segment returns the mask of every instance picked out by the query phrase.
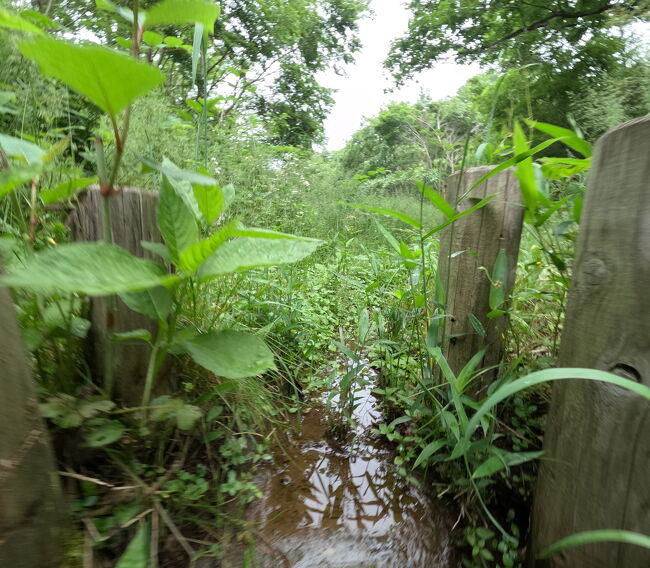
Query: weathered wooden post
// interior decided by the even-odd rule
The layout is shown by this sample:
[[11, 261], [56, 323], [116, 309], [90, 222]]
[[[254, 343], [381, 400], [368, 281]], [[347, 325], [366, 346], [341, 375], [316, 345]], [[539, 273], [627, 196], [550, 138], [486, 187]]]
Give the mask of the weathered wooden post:
[[[590, 381], [576, 380], [557, 383], [554, 388], [544, 441], [545, 459], [541, 464], [534, 508], [530, 566], [569, 568], [649, 568], [650, 551], [640, 547], [609, 542], [577, 547], [545, 561], [535, 560], [541, 550], [564, 537], [587, 530], [622, 529], [650, 535], [650, 402], [619, 387]], [[650, 176], [650, 118], [643, 118], [626, 123], [605, 134], [597, 143], [583, 211], [573, 279], [561, 342], [559, 364], [563, 367], [583, 367], [609, 371], [650, 386]]]
[[[161, 242], [161, 236], [156, 224], [157, 192], [130, 188], [122, 188], [110, 197], [110, 203], [114, 242], [139, 257], [161, 260], [142, 246], [140, 241]], [[112, 339], [110, 335], [144, 328], [154, 334], [156, 326], [154, 321], [128, 308], [123, 302], [117, 299], [114, 311], [110, 309], [110, 298], [91, 298], [91, 328], [89, 334], [89, 354], [95, 376], [101, 379], [104, 373], [107, 345]], [[126, 342], [112, 342], [116, 399], [129, 405], [136, 405], [140, 403], [148, 363], [151, 351], [150, 346], [141, 341]], [[91, 241], [101, 240], [103, 234], [102, 203], [103, 198], [97, 185], [87, 189], [81, 196], [69, 222], [72, 228], [74, 240]]]
[[[496, 195], [486, 206], [460, 219], [441, 232], [438, 272], [446, 297], [446, 313], [452, 316], [445, 322], [445, 336], [449, 338], [445, 341], [443, 351], [452, 370], [457, 374], [482, 347], [487, 348], [482, 365], [486, 367], [499, 364], [503, 356], [503, 335], [507, 322], [504, 316], [489, 319], [486, 315], [490, 312], [489, 301], [491, 283], [485, 271], [478, 269], [484, 266], [491, 274], [500, 250], [505, 249], [508, 269], [508, 281], [500, 283], [508, 294], [513, 285], [524, 216], [518, 181], [510, 170], [498, 173], [475, 188], [457, 206], [458, 211], [467, 210], [482, 198], [492, 194]], [[451, 175], [446, 183], [445, 197], [448, 202], [454, 204], [481, 178], [494, 168], [489, 166], [481, 166], [468, 169]], [[471, 386], [471, 390], [477, 394], [495, 376], [495, 372], [484, 375], [480, 385]], [[470, 313], [477, 318], [485, 330], [485, 337], [481, 336], [472, 325]]]
[[0, 287], [0, 321], [2, 325], [0, 336], [0, 399], [2, 406], [0, 413], [0, 566], [18, 568], [56, 568], [60, 565], [62, 528], [61, 523], [62, 501], [47, 429], [38, 411], [36, 394], [32, 379], [30, 363], [19, 330], [8, 289]]

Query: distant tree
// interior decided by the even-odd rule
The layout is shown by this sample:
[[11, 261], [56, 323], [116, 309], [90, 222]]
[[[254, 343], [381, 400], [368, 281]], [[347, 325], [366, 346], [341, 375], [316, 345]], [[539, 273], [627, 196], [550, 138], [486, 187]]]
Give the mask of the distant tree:
[[410, 184], [414, 177], [433, 176], [430, 182], [455, 169], [462, 158], [464, 140], [477, 121], [470, 105], [458, 98], [442, 101], [433, 101], [427, 97], [422, 97], [416, 104], [391, 103], [375, 117], [369, 119], [366, 125], [354, 134], [346, 146], [339, 154], [339, 160], [347, 177], [372, 178], [373, 185], [394, 189]]

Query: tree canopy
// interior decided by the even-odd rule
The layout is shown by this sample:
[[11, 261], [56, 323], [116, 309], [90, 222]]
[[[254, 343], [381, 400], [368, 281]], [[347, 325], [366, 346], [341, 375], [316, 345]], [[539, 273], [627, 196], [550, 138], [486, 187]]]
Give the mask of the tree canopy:
[[[166, 91], [179, 101], [195, 96], [213, 99], [216, 120], [222, 120], [235, 110], [244, 108], [258, 113], [265, 119], [273, 141], [280, 144], [308, 147], [322, 138], [322, 123], [332, 102], [330, 91], [320, 86], [315, 78], [317, 73], [337, 64], [350, 62], [360, 44], [357, 35], [357, 21], [367, 9], [367, 0], [289, 0], [281, 2], [252, 0], [219, 0], [221, 12], [209, 37], [207, 52], [205, 85], [199, 76], [198, 93], [193, 92], [191, 47], [194, 33], [191, 26], [161, 28], [147, 48], [147, 59], [163, 68], [168, 77]], [[125, 46], [130, 37], [128, 21], [116, 21], [115, 14], [98, 8], [114, 5], [118, 8], [132, 5], [125, 0], [110, 3], [81, 0], [55, 0], [51, 2], [31, 0], [36, 10], [46, 13], [65, 30], [76, 35], [90, 32], [107, 44]], [[144, 10], [156, 4], [158, 0], [144, 0], [139, 3]]]
[[618, 74], [628, 75], [622, 70], [633, 67], [644, 73], [647, 68], [647, 56], [634, 50], [621, 28], [624, 24], [648, 18], [648, 0], [552, 0], [547, 2], [510, 0], [468, 1], [441, 0], [433, 1], [413, 0], [409, 5], [412, 15], [406, 35], [394, 42], [385, 64], [400, 84], [438, 61], [452, 59], [460, 63], [477, 62], [499, 68], [505, 75], [491, 74], [488, 81], [481, 79], [471, 81], [466, 93], [482, 105], [485, 100], [484, 118], [502, 128], [510, 129], [513, 119], [527, 117], [569, 127], [568, 113], [574, 113], [577, 100], [586, 93], [602, 88], [608, 77]]
[[428, 68], [432, 62], [451, 57], [460, 62], [477, 61], [482, 63], [507, 62], [510, 67], [535, 62], [569, 65], [574, 61], [597, 56], [597, 51], [617, 46], [621, 36], [615, 33], [615, 27], [636, 19], [647, 19], [649, 11], [648, 0], [557, 0], [533, 2], [514, 0], [463, 1], [453, 0], [428, 1], [414, 0], [409, 5], [412, 15], [406, 35], [394, 42], [386, 64], [401, 81], [418, 71]]

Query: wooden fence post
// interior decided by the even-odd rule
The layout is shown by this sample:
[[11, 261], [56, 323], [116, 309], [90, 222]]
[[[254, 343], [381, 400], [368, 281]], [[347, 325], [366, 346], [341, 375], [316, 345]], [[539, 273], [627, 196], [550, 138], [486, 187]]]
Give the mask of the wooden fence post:
[[[160, 259], [142, 247], [141, 241], [162, 242], [156, 222], [158, 192], [125, 187], [110, 197], [110, 201], [114, 243], [128, 250], [137, 256], [159, 261]], [[109, 311], [109, 299], [105, 297], [90, 298], [91, 310], [90, 315], [91, 326], [89, 334], [88, 354], [95, 377], [102, 380], [104, 373], [105, 355], [111, 334], [143, 329], [156, 333], [156, 323], [144, 315], [134, 312], [118, 299], [112, 322], [106, 322]], [[140, 403], [151, 347], [143, 342], [134, 340], [126, 342], [113, 342], [115, 399], [134, 407]], [[92, 186], [82, 194], [70, 219], [74, 241], [101, 241], [103, 234], [102, 209], [102, 197], [98, 186]]]
[[61, 522], [62, 502], [48, 432], [38, 410], [36, 394], [32, 379], [30, 363], [19, 330], [12, 301], [8, 289], [0, 287], [0, 320], [2, 327], [0, 346], [0, 398], [2, 406], [0, 413], [0, 566], [16, 568], [57, 568], [60, 564], [62, 549], [62, 529]]
[[[541, 550], [564, 537], [587, 530], [622, 529], [650, 535], [650, 402], [615, 385], [580, 380], [555, 383], [544, 441], [545, 458], [541, 463], [534, 507], [530, 565], [538, 567], [569, 568], [649, 568], [650, 550], [612, 542], [580, 546], [545, 561], [535, 559]], [[561, 367], [583, 367], [609, 371], [650, 386], [650, 154], [650, 118], [643, 118], [628, 122], [608, 132], [597, 143], [583, 211], [574, 272], [561, 343], [559, 363]]]
[[[509, 293], [513, 285], [524, 216], [518, 181], [510, 170], [505, 170], [493, 176], [475, 188], [456, 208], [460, 211], [468, 209], [481, 199], [491, 194], [497, 194], [486, 206], [460, 219], [441, 232], [438, 272], [446, 298], [446, 313], [452, 315], [445, 322], [445, 340], [443, 351], [452, 370], [457, 374], [482, 347], [487, 347], [482, 366], [499, 365], [503, 356], [503, 336], [507, 321], [504, 315], [488, 320], [490, 288], [492, 284], [485, 271], [478, 269], [485, 266], [491, 276], [500, 249], [505, 249], [508, 269], [508, 280], [499, 284]], [[481, 166], [467, 169], [450, 176], [446, 184], [445, 197], [448, 202], [454, 204], [474, 183], [494, 168], [489, 166]], [[486, 387], [497, 372], [484, 374], [481, 384], [474, 385], [470, 390], [476, 394]], [[470, 314], [476, 317], [485, 330], [484, 338], [475, 329], [470, 319]]]

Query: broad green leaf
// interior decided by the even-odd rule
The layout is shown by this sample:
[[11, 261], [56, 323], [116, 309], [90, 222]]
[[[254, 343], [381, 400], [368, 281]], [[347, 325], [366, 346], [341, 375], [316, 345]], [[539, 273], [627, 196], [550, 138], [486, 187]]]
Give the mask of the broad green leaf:
[[209, 237], [196, 243], [185, 249], [181, 252], [178, 265], [181, 270], [188, 274], [194, 274], [201, 265], [207, 259], [234, 234], [237, 221], [236, 219], [214, 233]]
[[208, 224], [214, 223], [219, 217], [224, 208], [225, 202], [225, 198], [221, 188], [217, 185], [206, 185], [194, 184], [192, 187], [193, 194], [201, 213]]
[[0, 27], [7, 28], [23, 32], [31, 33], [39, 35], [44, 35], [43, 30], [17, 14], [3, 8], [0, 8]]
[[414, 463], [412, 468], [415, 468], [425, 462], [433, 455], [448, 444], [447, 439], [440, 439], [432, 442], [427, 445], [422, 451]]
[[262, 267], [267, 267], [296, 262], [308, 256], [320, 245], [322, 241], [297, 239], [269, 239], [241, 237], [226, 243], [204, 262], [199, 271], [200, 279], [206, 279], [220, 275]]
[[236, 379], [255, 376], [275, 368], [273, 354], [264, 341], [258, 336], [242, 332], [229, 330], [206, 333], [195, 337], [185, 343], [186, 349], [197, 363], [217, 375], [230, 379]]
[[24, 56], [35, 61], [44, 75], [56, 78], [83, 95], [112, 117], [138, 97], [150, 91], [162, 83], [164, 78], [160, 70], [115, 51], [93, 44], [78, 45], [48, 38], [42, 38], [32, 41], [23, 41], [18, 46]]
[[54, 247], [38, 253], [29, 258], [23, 268], [15, 268], [0, 278], [1, 284], [43, 293], [65, 292], [80, 293], [98, 296], [148, 288], [163, 284], [176, 278], [166, 274], [162, 266], [150, 261], [137, 258], [128, 251], [115, 245], [101, 242], [73, 243]]
[[0, 197], [1, 197], [9, 193], [23, 184], [29, 182], [41, 173], [41, 165], [31, 165], [29, 166], [21, 166], [13, 167], [8, 170], [0, 170]]
[[40, 192], [40, 195], [43, 203], [48, 204], [58, 202], [74, 196], [78, 191], [98, 182], [98, 177], [86, 177], [84, 178], [76, 178], [60, 184], [52, 189], [45, 189]]
[[496, 310], [501, 307], [505, 300], [506, 296], [508, 281], [508, 269], [506, 252], [504, 248], [500, 248], [498, 255], [493, 268], [490, 288], [489, 301], [489, 306], [491, 310]]
[[45, 151], [34, 143], [16, 137], [0, 134], [0, 148], [9, 156], [16, 156], [24, 159], [27, 163], [34, 164], [40, 162], [45, 154]]
[[151, 46], [156, 47], [163, 43], [163, 36], [162, 36], [156, 32], [150, 31], [145, 31], [142, 35], [142, 40], [147, 44]]
[[172, 297], [170, 291], [161, 286], [157, 286], [145, 290], [134, 292], [126, 292], [119, 295], [122, 300], [130, 309], [145, 315], [155, 320], [165, 320], [171, 312], [172, 308]]
[[173, 47], [178, 48], [183, 46], [183, 42], [182, 39], [174, 36], [168, 36], [163, 39], [164, 43], [170, 47]]
[[494, 393], [487, 398], [472, 417], [465, 430], [464, 435], [452, 453], [452, 459], [464, 455], [469, 447], [469, 442], [481, 419], [495, 406], [508, 397], [530, 387], [547, 382], [577, 379], [599, 381], [621, 387], [650, 400], [650, 387], [610, 373], [593, 369], [581, 368], [558, 368], [534, 372], [498, 388]]
[[172, 185], [167, 176], [163, 174], [157, 216], [157, 224], [173, 262], [178, 265], [181, 252], [194, 244], [198, 241], [198, 228], [195, 216], [185, 202]]
[[219, 17], [220, 9], [218, 5], [213, 2], [209, 2], [205, 0], [163, 0], [148, 10], [145, 21], [145, 27], [150, 28], [154, 26], [176, 24], [176, 25], [202, 23], [206, 30], [213, 30], [215, 21]]
[[421, 228], [421, 223], [417, 220], [412, 218], [405, 214], [398, 211], [391, 210], [362, 205], [354, 204], [340, 201], [336, 204], [358, 209], [370, 211], [376, 213], [391, 216], [400, 220], [408, 224], [417, 229]]
[[529, 125], [557, 139], [561, 139], [563, 143], [587, 158], [592, 157], [592, 149], [591, 144], [579, 136], [574, 132], [568, 129], [545, 123], [526, 120]]
[[570, 158], [541, 158], [542, 166], [542, 171], [545, 177], [549, 179], [557, 180], [572, 176], [588, 170], [591, 166], [591, 158], [578, 159]]
[[99, 447], [111, 444], [121, 439], [125, 429], [124, 425], [120, 421], [102, 418], [96, 418], [85, 423], [87, 428], [85, 432], [86, 445], [92, 447]]
[[423, 181], [415, 181], [416, 184], [420, 192], [424, 194], [429, 200], [446, 218], [450, 218], [456, 215], [456, 211], [453, 206], [448, 203], [439, 192], [429, 187]]
[[145, 521], [141, 521], [138, 526], [137, 532], [118, 561], [115, 568], [145, 568], [149, 565], [150, 553], [149, 549], [150, 545], [149, 524]]
[[62, 26], [51, 18], [40, 12], [36, 10], [21, 10], [20, 15], [25, 19], [34, 24], [42, 30], [60, 30]]
[[607, 542], [615, 542], [635, 545], [643, 548], [650, 549], [650, 536], [625, 530], [601, 530], [587, 531], [574, 534], [558, 541], [543, 550], [540, 554], [539, 558], [543, 559], [548, 558], [565, 550], [587, 544]]

